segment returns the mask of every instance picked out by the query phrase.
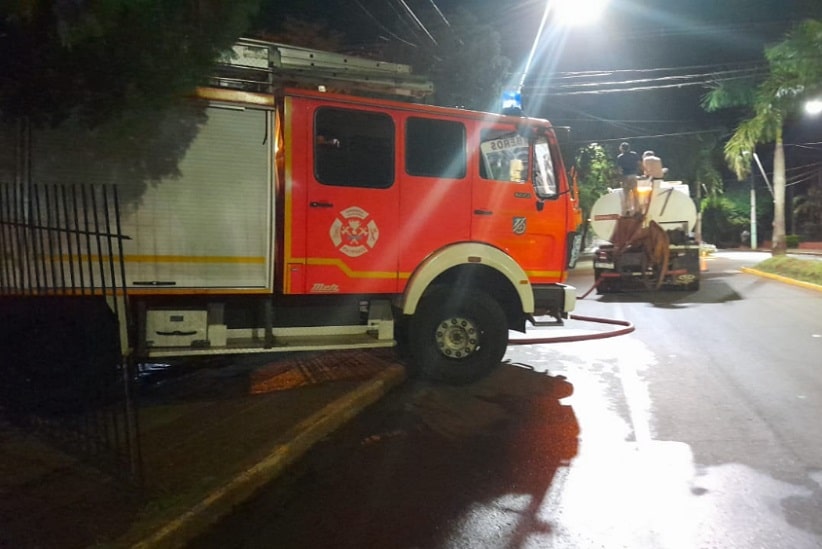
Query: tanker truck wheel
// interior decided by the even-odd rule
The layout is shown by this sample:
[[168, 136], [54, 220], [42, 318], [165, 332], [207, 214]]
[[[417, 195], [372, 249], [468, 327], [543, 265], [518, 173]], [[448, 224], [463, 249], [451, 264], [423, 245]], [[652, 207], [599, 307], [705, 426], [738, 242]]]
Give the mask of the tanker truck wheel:
[[497, 301], [484, 292], [470, 289], [458, 290], [439, 288], [424, 297], [411, 321], [410, 340], [415, 365], [423, 376], [429, 379], [454, 384], [464, 384], [481, 378], [500, 363], [508, 344], [508, 331], [505, 313]]
[[596, 284], [597, 280], [599, 282], [596, 287], [596, 292], [598, 295], [602, 295], [616, 292], [615, 291], [615, 283], [610, 279], [601, 279], [602, 274], [608, 272], [613, 272], [602, 269], [594, 269], [594, 280]]

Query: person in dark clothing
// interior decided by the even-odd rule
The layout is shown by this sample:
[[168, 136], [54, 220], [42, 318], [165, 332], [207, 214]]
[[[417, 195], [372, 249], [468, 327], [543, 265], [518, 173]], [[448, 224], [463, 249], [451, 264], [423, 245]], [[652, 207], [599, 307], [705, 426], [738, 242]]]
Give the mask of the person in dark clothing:
[[641, 172], [641, 158], [636, 152], [631, 150], [628, 142], [622, 142], [619, 148], [620, 152], [617, 158], [617, 164], [620, 172], [622, 191], [622, 214], [629, 216], [639, 211], [637, 191], [637, 179]]
[[632, 175], [639, 176], [641, 169], [641, 160], [638, 154], [634, 151], [630, 150], [630, 144], [624, 141], [619, 147], [620, 153], [617, 158], [617, 163], [620, 169], [621, 175]]

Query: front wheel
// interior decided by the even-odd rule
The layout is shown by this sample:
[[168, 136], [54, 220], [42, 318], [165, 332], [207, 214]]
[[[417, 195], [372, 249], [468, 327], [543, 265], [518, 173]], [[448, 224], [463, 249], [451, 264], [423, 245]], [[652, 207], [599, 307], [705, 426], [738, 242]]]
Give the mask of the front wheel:
[[410, 341], [415, 365], [424, 376], [430, 379], [456, 384], [463, 384], [479, 379], [500, 363], [508, 344], [508, 331], [505, 313], [497, 302], [486, 293], [475, 290], [462, 290], [450, 291], [439, 289], [428, 294], [421, 303], [411, 322]]

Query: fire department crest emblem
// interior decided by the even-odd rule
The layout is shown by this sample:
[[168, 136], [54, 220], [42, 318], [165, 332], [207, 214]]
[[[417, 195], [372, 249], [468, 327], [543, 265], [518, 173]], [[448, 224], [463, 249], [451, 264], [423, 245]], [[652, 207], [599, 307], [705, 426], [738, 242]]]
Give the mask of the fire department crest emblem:
[[512, 230], [514, 234], [520, 235], [525, 234], [526, 231], [527, 221], [525, 217], [514, 217], [512, 221]]
[[335, 247], [344, 254], [350, 257], [358, 257], [366, 253], [374, 247], [379, 237], [379, 230], [375, 221], [371, 219], [369, 213], [358, 207], [354, 206], [341, 211], [330, 227], [329, 235]]

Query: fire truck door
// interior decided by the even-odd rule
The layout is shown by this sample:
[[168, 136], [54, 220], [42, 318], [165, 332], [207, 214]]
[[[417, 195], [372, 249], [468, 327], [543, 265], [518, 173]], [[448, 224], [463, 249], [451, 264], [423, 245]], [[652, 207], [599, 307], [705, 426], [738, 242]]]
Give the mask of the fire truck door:
[[320, 107], [314, 114], [313, 173], [308, 176], [306, 260], [306, 293], [317, 294], [340, 293], [393, 293], [397, 290], [398, 233], [398, 187], [395, 183], [395, 123], [387, 114], [369, 111], [327, 107]]
[[543, 168], [546, 161], [534, 163], [531, 148], [526, 138], [515, 133], [488, 133], [484, 137], [481, 144], [481, 154], [480, 177], [474, 186], [472, 194], [472, 239], [487, 242], [503, 250], [514, 258], [528, 273], [532, 281], [555, 281], [562, 275], [565, 232], [564, 228], [566, 212], [556, 198], [556, 184], [552, 180], [554, 199], [547, 197], [549, 185], [540, 180], [540, 185], [534, 185], [533, 177], [545, 180], [540, 170], [531, 170], [537, 163]]

